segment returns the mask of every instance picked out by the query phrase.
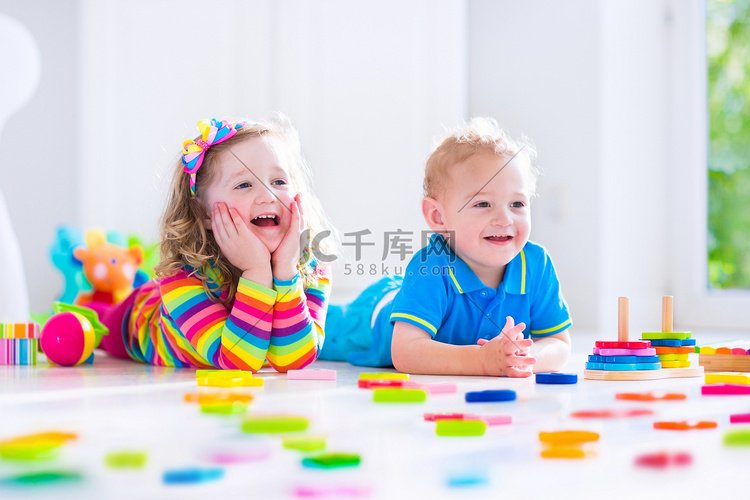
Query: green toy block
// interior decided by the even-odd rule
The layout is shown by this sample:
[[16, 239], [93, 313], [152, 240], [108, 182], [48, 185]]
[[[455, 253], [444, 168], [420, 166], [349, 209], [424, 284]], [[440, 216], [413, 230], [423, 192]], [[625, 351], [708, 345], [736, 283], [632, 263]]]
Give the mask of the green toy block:
[[37, 486], [48, 485], [65, 482], [69, 483], [82, 481], [83, 477], [80, 473], [71, 471], [40, 471], [24, 473], [19, 474], [4, 478], [0, 480], [0, 484], [19, 487], [30, 486]]
[[326, 437], [310, 436], [291, 436], [282, 438], [282, 444], [285, 449], [293, 449], [305, 452], [310, 452], [325, 449], [326, 445]]
[[421, 389], [382, 388], [384, 389], [373, 389], [373, 402], [392, 402], [407, 403], [424, 402], [427, 396], [427, 392]]
[[691, 332], [645, 332], [640, 336], [644, 340], [651, 340], [674, 339], [681, 340], [691, 338]]
[[243, 402], [229, 402], [227, 403], [211, 403], [201, 404], [200, 407], [202, 413], [209, 414], [232, 415], [243, 414], [247, 411], [247, 404]]
[[331, 468], [350, 467], [358, 466], [361, 461], [360, 456], [355, 454], [337, 453], [330, 453], [312, 457], [304, 458], [302, 461], [302, 465], [306, 467], [317, 468], [323, 468], [327, 469]]
[[487, 425], [484, 421], [478, 420], [465, 420], [441, 419], [436, 421], [436, 434], [439, 436], [481, 436], [485, 434]]
[[140, 451], [119, 451], [117, 452], [111, 452], [106, 455], [104, 461], [107, 467], [115, 469], [139, 469], [144, 467], [147, 461], [147, 453]]
[[723, 439], [724, 445], [729, 446], [741, 446], [746, 447], [750, 446], [750, 428], [744, 428], [729, 431], [725, 434]]
[[245, 419], [242, 426], [242, 431], [246, 433], [278, 433], [303, 431], [307, 429], [309, 425], [309, 421], [306, 417], [298, 416], [287, 416], [274, 416], [252, 417]]

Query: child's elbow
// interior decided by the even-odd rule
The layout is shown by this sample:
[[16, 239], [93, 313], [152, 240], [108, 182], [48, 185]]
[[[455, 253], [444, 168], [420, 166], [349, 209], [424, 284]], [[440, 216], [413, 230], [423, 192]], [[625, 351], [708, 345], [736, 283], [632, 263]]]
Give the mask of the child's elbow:
[[410, 357], [405, 350], [401, 346], [394, 342], [391, 347], [391, 356], [394, 368], [400, 372], [406, 373], [410, 371]]

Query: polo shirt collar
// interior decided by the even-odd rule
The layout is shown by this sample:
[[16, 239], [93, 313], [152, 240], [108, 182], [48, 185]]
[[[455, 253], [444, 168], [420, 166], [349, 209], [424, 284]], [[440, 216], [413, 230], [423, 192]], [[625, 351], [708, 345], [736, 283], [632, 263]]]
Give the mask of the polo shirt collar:
[[[487, 288], [470, 267], [450, 249], [442, 235], [435, 233], [430, 239], [428, 252], [438, 252], [444, 266], [452, 270], [447, 277], [457, 293], [465, 293]], [[525, 253], [523, 249], [517, 256], [513, 258], [506, 268], [503, 280], [498, 288], [502, 288], [507, 293], [519, 295], [525, 294], [526, 282], [526, 264]]]
[[526, 280], [527, 268], [526, 257], [524, 247], [519, 254], [514, 257], [507, 265], [501, 285], [507, 293], [518, 295], [522, 295], [526, 293]]

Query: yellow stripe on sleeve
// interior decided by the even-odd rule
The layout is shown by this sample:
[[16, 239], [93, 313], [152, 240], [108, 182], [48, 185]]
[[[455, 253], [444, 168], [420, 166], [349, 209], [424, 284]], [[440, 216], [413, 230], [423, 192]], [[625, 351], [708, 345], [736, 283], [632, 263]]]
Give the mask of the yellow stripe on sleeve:
[[543, 334], [555, 331], [560, 329], [565, 326], [569, 325], [571, 322], [570, 318], [568, 319], [562, 323], [554, 327], [543, 330], [533, 331], [533, 329], [530, 333], [534, 335]]
[[409, 319], [410, 320], [416, 322], [425, 326], [431, 331], [435, 334], [437, 333], [437, 329], [427, 322], [415, 316], [403, 313], [393, 313], [390, 318], [393, 320], [399, 318]]

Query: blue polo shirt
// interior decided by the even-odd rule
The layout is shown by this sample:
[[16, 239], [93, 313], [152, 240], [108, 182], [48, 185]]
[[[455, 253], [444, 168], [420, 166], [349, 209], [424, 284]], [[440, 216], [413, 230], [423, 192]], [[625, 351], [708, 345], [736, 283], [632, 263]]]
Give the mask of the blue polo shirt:
[[449, 247], [441, 235], [433, 234], [429, 243], [414, 256], [405, 270], [402, 288], [390, 303], [381, 310], [376, 320], [373, 337], [379, 343], [378, 366], [392, 364], [390, 349], [394, 322], [403, 321], [421, 328], [437, 341], [457, 345], [476, 345], [479, 339], [490, 339], [500, 334], [508, 315], [517, 323], [525, 322], [524, 337], [539, 338], [559, 333], [569, 328], [572, 324], [567, 304], [562, 294], [552, 260], [543, 246], [528, 242], [517, 256], [507, 265], [503, 279], [497, 289], [486, 287], [472, 270]]

